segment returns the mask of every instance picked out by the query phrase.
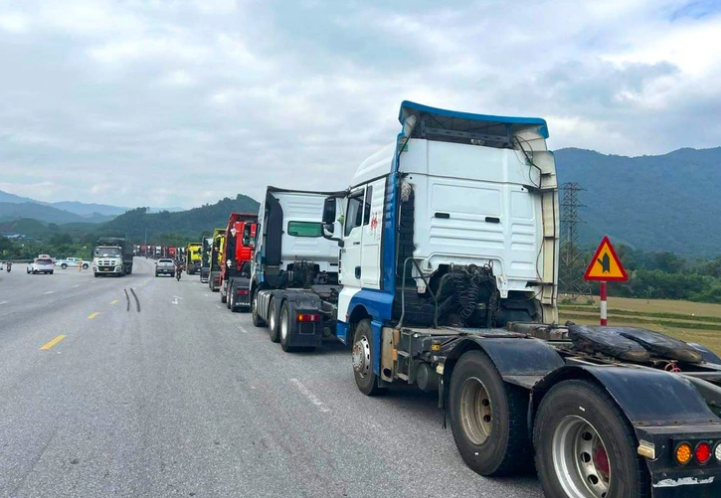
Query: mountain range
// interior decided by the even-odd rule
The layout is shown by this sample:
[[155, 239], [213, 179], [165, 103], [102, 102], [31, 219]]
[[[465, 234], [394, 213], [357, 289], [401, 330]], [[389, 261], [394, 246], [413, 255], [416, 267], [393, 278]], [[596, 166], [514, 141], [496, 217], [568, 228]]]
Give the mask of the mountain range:
[[[83, 222], [88, 223], [101, 223], [106, 222], [130, 210], [131, 208], [101, 204], [66, 201], [49, 203], [0, 191], [0, 222], [8, 222], [23, 219], [34, 219], [48, 223], [62, 224]], [[150, 208], [148, 212], [172, 211], [170, 212], [182, 211], [182, 208]]]
[[[558, 178], [560, 184], [571, 182], [579, 184], [584, 190], [577, 193], [581, 206], [578, 213], [583, 222], [579, 227], [579, 241], [587, 250], [598, 244], [603, 235], [609, 235], [615, 244], [624, 244], [646, 251], [667, 251], [690, 256], [714, 257], [721, 254], [721, 198], [718, 193], [721, 182], [721, 147], [708, 149], [680, 149], [663, 155], [630, 157], [604, 154], [595, 151], [575, 148], [566, 148], [555, 151]], [[154, 213], [143, 208], [131, 210], [121, 207], [74, 202], [42, 203], [0, 191], [0, 227], [7, 231], [19, 226], [13, 220], [29, 218], [64, 226], [69, 230], [127, 234], [137, 240], [144, 239], [146, 228], [149, 234], [176, 232], [194, 234], [224, 225], [231, 211], [257, 211], [258, 203], [245, 195], [184, 211]], [[560, 194], [563, 205], [563, 189]]]
[[555, 151], [558, 178], [560, 183], [575, 182], [586, 190], [578, 193], [579, 202], [585, 206], [577, 211], [584, 222], [579, 229], [580, 242], [586, 245], [597, 245], [604, 234], [608, 234], [613, 242], [628, 244], [635, 248], [650, 251], [667, 251], [692, 256], [714, 257], [721, 254], [721, 198], [718, 193], [721, 182], [721, 147], [708, 149], [683, 148], [663, 155], [630, 157], [604, 154], [589, 150], [568, 148]]

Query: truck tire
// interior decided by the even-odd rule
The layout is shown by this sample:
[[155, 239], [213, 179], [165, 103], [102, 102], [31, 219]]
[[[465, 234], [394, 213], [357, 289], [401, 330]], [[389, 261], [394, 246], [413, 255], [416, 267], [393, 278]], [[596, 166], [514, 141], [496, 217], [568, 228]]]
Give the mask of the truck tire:
[[290, 346], [290, 335], [295, 329], [294, 324], [291, 322], [292, 318], [287, 301], [283, 303], [280, 311], [279, 320], [279, 329], [281, 346], [284, 352], [296, 352], [300, 348]]
[[631, 425], [616, 404], [604, 390], [589, 381], [581, 380], [568, 380], [555, 385], [542, 399], [534, 425], [533, 438], [536, 451], [536, 465], [540, 481], [547, 496], [569, 496], [594, 498], [601, 496], [611, 496], [619, 498], [648, 497], [650, 488], [646, 466], [641, 457], [636, 454], [637, 442]]
[[98, 278], [99, 277], [99, 273], [95, 272], [94, 275], [95, 278]]
[[252, 322], [255, 327], [266, 327], [266, 322], [259, 316], [258, 311], [258, 291], [253, 289], [251, 299], [251, 310]]
[[449, 393], [449, 408], [452, 431], [456, 445], [464, 461], [472, 470], [484, 476], [506, 476], [521, 473], [529, 469], [532, 459], [532, 449], [527, 427], [528, 392], [521, 388], [504, 382], [490, 359], [483, 352], [475, 350], [466, 353], [461, 356], [452, 372]]
[[353, 342], [352, 357], [354, 376], [358, 389], [364, 394], [368, 396], [374, 396], [384, 394], [388, 389], [379, 387], [379, 378], [373, 371], [372, 360], [374, 356], [374, 349], [371, 324], [370, 319], [365, 319], [356, 324]]
[[62, 265], [61, 263], [61, 267], [63, 270], [67, 269], [68, 265], [64, 263]]
[[220, 299], [221, 303], [226, 304], [227, 304], [227, 295], [228, 297], [227, 290], [227, 286], [226, 288], [226, 292], [227, 293], [223, 294], [223, 290], [221, 287], [220, 292]]
[[[86, 263], [83, 263], [82, 268], [83, 269], [87, 270], [89, 267], [90, 266]], [[67, 265], [63, 265], [64, 270], [66, 267], [67, 269]]]
[[271, 342], [277, 343], [280, 340], [279, 335], [278, 312], [276, 303], [277, 299], [272, 299], [269, 305], [268, 314], [268, 321], [269, 335]]
[[228, 309], [232, 312], [236, 312], [235, 297], [235, 290], [234, 285], [231, 284], [230, 287], [228, 298]]

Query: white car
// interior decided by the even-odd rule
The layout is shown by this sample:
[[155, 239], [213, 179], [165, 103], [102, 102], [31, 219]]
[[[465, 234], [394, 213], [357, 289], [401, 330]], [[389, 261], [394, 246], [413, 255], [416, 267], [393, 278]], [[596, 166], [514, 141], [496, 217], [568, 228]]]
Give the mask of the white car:
[[88, 269], [90, 265], [88, 261], [82, 261], [80, 258], [73, 257], [69, 257], [64, 259], [56, 261], [56, 265], [63, 269], [67, 269], [68, 267], [72, 267], [77, 268], [81, 260], [82, 262], [82, 269]]
[[52, 259], [48, 258], [38, 258], [28, 265], [26, 272], [29, 274], [36, 274], [41, 273], [48, 274], [53, 274], [54, 270], [54, 265]]

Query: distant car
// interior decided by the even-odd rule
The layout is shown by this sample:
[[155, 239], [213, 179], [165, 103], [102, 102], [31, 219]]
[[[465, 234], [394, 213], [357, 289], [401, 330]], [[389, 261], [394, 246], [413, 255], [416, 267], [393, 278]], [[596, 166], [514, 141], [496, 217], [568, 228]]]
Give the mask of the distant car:
[[175, 264], [174, 260], [170, 259], [159, 259], [155, 265], [155, 276], [157, 277], [162, 274], [165, 275], [170, 275], [171, 277], [175, 276]]
[[[56, 266], [60, 266], [62, 269], [66, 269], [69, 267], [73, 267], [77, 268], [81, 260], [80, 258], [73, 257], [69, 257], [64, 259], [56, 261]], [[83, 260], [82, 265], [82, 269], [89, 269], [89, 262]]]
[[53, 274], [54, 270], [54, 265], [52, 259], [47, 258], [38, 258], [28, 265], [27, 270], [26, 270], [28, 274], [36, 274], [40, 273], [49, 274]]

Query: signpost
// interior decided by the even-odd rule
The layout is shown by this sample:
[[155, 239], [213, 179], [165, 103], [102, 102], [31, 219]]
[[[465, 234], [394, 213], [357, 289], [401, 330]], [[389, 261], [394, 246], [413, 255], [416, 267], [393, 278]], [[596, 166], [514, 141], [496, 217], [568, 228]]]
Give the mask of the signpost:
[[589, 281], [600, 281], [600, 308], [601, 312], [600, 325], [604, 326], [607, 325], [607, 281], [624, 281], [628, 280], [628, 276], [619, 259], [608, 237], [604, 236], [587, 269], [584, 276], [584, 280]]

